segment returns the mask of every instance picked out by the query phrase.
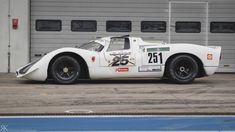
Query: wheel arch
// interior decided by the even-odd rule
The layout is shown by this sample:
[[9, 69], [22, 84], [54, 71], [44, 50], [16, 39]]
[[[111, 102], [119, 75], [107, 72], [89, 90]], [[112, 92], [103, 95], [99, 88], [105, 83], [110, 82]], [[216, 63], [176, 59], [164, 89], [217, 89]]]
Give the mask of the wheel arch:
[[82, 58], [79, 54], [72, 52], [63, 52], [61, 53], [60, 53], [56, 55], [51, 59], [49, 63], [47, 72], [48, 76], [48, 79], [52, 78], [51, 77], [50, 73], [51, 67], [53, 63], [55, 60], [56, 59], [61, 56], [65, 56], [64, 55], [73, 57], [74, 58], [78, 61], [81, 66], [81, 75], [78, 77], [84, 79], [88, 79], [90, 78], [88, 66], [86, 62], [83, 58], [83, 56]]
[[193, 58], [197, 63], [199, 68], [198, 71], [199, 69], [198, 73], [197, 78], [202, 77], [206, 75], [204, 67], [204, 65], [201, 59], [195, 55], [190, 53], [177, 53], [175, 54], [174, 54], [168, 57], [165, 63], [164, 77], [167, 77], [167, 69], [171, 60], [175, 57], [181, 55], [187, 55]]

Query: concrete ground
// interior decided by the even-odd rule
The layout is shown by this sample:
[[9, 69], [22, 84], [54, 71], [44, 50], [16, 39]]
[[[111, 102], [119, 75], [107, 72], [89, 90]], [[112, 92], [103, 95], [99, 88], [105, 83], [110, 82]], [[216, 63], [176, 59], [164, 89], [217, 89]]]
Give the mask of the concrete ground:
[[210, 77], [205, 77], [200, 79], [196, 79], [193, 84], [183, 85], [169, 84], [165, 81], [157, 79], [153, 80], [110, 80], [88, 81], [83, 81], [79, 83], [71, 85], [58, 85], [51, 82], [44, 83], [31, 81], [23, 79], [18, 79], [12, 74], [0, 74], [0, 114], [11, 113], [159, 113], [214, 113], [231, 113], [235, 112], [235, 74], [216, 74]]

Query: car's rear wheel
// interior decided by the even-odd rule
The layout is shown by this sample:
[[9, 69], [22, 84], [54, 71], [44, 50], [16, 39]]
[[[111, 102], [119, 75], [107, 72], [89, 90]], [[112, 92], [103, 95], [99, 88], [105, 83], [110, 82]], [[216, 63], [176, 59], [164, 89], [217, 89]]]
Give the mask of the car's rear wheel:
[[188, 55], [180, 55], [175, 57], [169, 62], [168, 69], [168, 76], [172, 82], [183, 84], [190, 83], [196, 78], [196, 77], [198, 73], [198, 65], [195, 59]]
[[51, 67], [51, 74], [54, 80], [58, 83], [65, 84], [69, 84], [73, 83], [79, 78], [80, 70], [80, 66], [76, 59], [70, 56], [61, 56], [57, 58], [56, 58], [52, 64]]

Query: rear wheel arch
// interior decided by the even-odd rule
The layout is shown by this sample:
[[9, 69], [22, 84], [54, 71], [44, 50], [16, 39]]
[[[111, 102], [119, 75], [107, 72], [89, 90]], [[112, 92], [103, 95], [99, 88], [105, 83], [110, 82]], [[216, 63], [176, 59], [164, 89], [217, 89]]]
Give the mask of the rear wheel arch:
[[187, 55], [191, 57], [197, 62], [198, 66], [199, 70], [198, 68], [198, 73], [197, 78], [200, 77], [202, 77], [206, 75], [205, 72], [204, 65], [200, 58], [199, 59], [196, 55], [188, 53], [177, 53], [175, 54], [174, 54], [167, 58], [166, 62], [165, 63], [164, 77], [167, 77], [168, 72], [167, 74], [167, 69], [169, 66], [169, 64], [173, 58], [174, 58], [181, 55]]
[[77, 60], [78, 64], [79, 63], [81, 67], [81, 75], [78, 77], [84, 79], [89, 79], [89, 77], [90, 79], [88, 66], [85, 60], [79, 55], [75, 53], [71, 52], [63, 52], [61, 53], [60, 53], [56, 55], [51, 59], [49, 63], [47, 72], [48, 76], [48, 79], [52, 78], [51, 74], [50, 76], [50, 72], [53, 62], [59, 57], [64, 56], [68, 56], [72, 57]]

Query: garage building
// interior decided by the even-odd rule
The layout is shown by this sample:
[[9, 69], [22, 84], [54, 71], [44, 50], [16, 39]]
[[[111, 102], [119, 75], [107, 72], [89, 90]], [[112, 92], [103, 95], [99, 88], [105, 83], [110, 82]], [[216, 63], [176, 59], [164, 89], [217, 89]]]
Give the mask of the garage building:
[[186, 1], [178, 0], [117, 0], [28, 0], [0, 0], [2, 4], [0, 10], [0, 21], [1, 25], [5, 25], [0, 31], [0, 59], [3, 60], [1, 64], [0, 72], [13, 72], [19, 67], [30, 61], [37, 60], [45, 54], [55, 49], [62, 47], [73, 47], [91, 40], [106, 36], [119, 36], [124, 35], [139, 36], [146, 40], [157, 41], [164, 41], [168, 43], [193, 43], [193, 44], [222, 46], [222, 60], [218, 72], [235, 72], [235, 0], [209, 0], [205, 1], [199, 0], [190, 0]]

